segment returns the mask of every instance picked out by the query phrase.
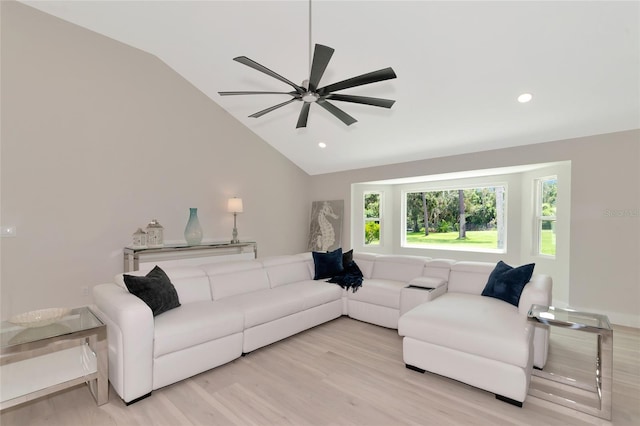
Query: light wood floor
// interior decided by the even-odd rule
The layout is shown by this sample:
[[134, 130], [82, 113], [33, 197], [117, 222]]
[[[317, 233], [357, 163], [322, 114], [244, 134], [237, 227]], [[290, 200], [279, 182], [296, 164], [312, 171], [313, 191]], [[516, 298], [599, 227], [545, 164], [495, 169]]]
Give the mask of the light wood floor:
[[[493, 394], [429, 373], [422, 374], [406, 369], [402, 360], [401, 339], [395, 331], [343, 317], [252, 353], [228, 364], [154, 392], [150, 397], [127, 408], [112, 389], [109, 404], [97, 407], [85, 385], [6, 410], [0, 416], [0, 425], [114, 425], [370, 425], [608, 425], [612, 423], [529, 396], [521, 409], [496, 400]], [[613, 425], [640, 425], [640, 330], [616, 326], [614, 334], [614, 389]], [[569, 371], [587, 379], [593, 362], [592, 336], [580, 332], [553, 329], [550, 358], [547, 369]]]

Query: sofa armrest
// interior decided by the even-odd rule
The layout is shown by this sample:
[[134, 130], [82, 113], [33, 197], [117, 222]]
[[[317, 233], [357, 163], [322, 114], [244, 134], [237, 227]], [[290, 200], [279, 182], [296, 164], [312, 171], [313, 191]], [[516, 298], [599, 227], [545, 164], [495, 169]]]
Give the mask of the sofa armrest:
[[550, 276], [546, 275], [534, 275], [529, 282], [525, 286], [521, 294], [518, 307], [520, 314], [527, 315], [528, 312], [532, 304], [537, 304], [547, 306], [551, 305], [552, 295], [552, 280]]
[[[550, 276], [544, 275], [534, 275], [524, 288], [521, 295], [518, 308], [519, 314], [526, 316], [529, 310], [533, 304], [537, 304], [547, 306], [551, 305], [552, 297], [552, 280]], [[536, 324], [535, 327], [533, 340], [534, 352], [534, 358], [533, 363], [535, 367], [542, 369], [545, 365], [548, 357], [549, 339], [549, 333], [548, 326], [541, 324]]]
[[[415, 285], [411, 284], [408, 286], [401, 289], [399, 316], [403, 315], [417, 306], [435, 299], [448, 291], [447, 290], [446, 280], [444, 284], [437, 287], [425, 285]], [[422, 284], [420, 281], [418, 284]]]
[[447, 280], [440, 278], [424, 276], [420, 276], [413, 279], [409, 281], [408, 285], [415, 287], [430, 288], [436, 289], [444, 286], [447, 284]]
[[93, 295], [96, 313], [101, 320], [106, 324], [109, 352], [109, 380], [116, 391], [122, 398], [127, 403], [150, 393], [153, 387], [153, 355], [154, 321], [152, 311], [142, 300], [116, 284], [111, 283], [94, 286]]

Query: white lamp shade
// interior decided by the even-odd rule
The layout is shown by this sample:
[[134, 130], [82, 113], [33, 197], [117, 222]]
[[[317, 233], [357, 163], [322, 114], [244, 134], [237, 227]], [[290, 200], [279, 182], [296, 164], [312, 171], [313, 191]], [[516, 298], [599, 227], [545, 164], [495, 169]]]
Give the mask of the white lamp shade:
[[235, 213], [242, 213], [243, 211], [243, 203], [241, 198], [233, 197], [235, 198], [228, 199], [228, 207], [227, 205], [228, 212]]

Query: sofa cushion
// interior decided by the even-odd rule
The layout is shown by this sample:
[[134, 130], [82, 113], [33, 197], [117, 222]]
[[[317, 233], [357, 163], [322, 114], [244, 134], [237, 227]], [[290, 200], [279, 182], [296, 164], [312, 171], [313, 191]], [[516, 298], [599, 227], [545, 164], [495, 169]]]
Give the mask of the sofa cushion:
[[295, 255], [291, 256], [280, 256], [261, 259], [261, 262], [266, 270], [271, 288], [295, 282], [308, 280], [312, 279], [306, 260], [300, 256]]
[[375, 260], [379, 256], [378, 254], [370, 253], [354, 252], [353, 259], [357, 264], [362, 273], [364, 278], [372, 278], [373, 268]]
[[455, 261], [451, 259], [431, 259], [426, 262], [425, 268], [423, 274], [425, 276], [443, 279], [448, 282], [451, 268]]
[[225, 298], [218, 301], [228, 307], [235, 309], [244, 314], [244, 328], [246, 329], [282, 318], [299, 312], [303, 310], [304, 303], [297, 293], [290, 291], [286, 285], [271, 289], [261, 290]]
[[160, 356], [234, 334], [242, 332], [244, 323], [243, 313], [218, 302], [208, 301], [203, 301], [186, 304], [156, 317], [154, 327], [154, 358]]
[[177, 292], [170, 279], [160, 267], [156, 266], [144, 276], [124, 275], [123, 279], [128, 291], [143, 300], [151, 309], [155, 317], [169, 310], [179, 307], [180, 303]]
[[239, 261], [206, 265], [201, 266], [208, 275], [213, 299], [218, 300], [228, 297], [256, 291], [269, 289], [269, 282], [266, 271], [259, 261], [250, 260], [248, 261]]
[[401, 281], [407, 282], [416, 277], [423, 275], [424, 269], [428, 258], [415, 256], [401, 255], [380, 255], [375, 260], [371, 277], [375, 279], [381, 279]]
[[344, 291], [339, 286], [321, 281], [309, 280], [286, 285], [283, 290], [295, 293], [302, 301], [302, 309], [304, 310], [312, 308], [341, 299], [344, 295]]
[[400, 308], [400, 299], [401, 289], [407, 286], [406, 282], [384, 279], [365, 279], [361, 288], [355, 293], [348, 292], [348, 299], [396, 309]]
[[174, 267], [165, 271], [173, 284], [178, 294], [179, 299], [182, 304], [190, 303], [198, 301], [211, 301], [212, 299], [209, 280], [205, 272], [200, 267]]
[[484, 296], [493, 297], [502, 300], [518, 307], [521, 294], [525, 285], [529, 282], [532, 276], [535, 264], [529, 264], [520, 266], [514, 268], [500, 260], [490, 275], [487, 283], [481, 294]]
[[532, 324], [527, 321], [526, 315], [520, 315], [517, 308], [494, 298], [462, 293], [447, 293], [431, 301], [420, 305], [400, 317], [398, 324], [398, 331], [400, 335], [460, 351], [526, 368], [529, 360], [530, 342], [533, 330]]
[[315, 269], [314, 280], [329, 278], [338, 274], [343, 271], [342, 254], [342, 249], [339, 248], [333, 251], [325, 253], [321, 252], [312, 252]]
[[[184, 267], [175, 267], [167, 268], [164, 271], [176, 289], [181, 304], [197, 301], [212, 300], [210, 285], [208, 277], [203, 269], [197, 266], [186, 266]], [[124, 282], [124, 273], [120, 273], [115, 276], [114, 280], [117, 285], [123, 288], [127, 288]], [[144, 276], [148, 271], [139, 270], [135, 271], [127, 272], [126, 275], [137, 276]]]
[[467, 293], [476, 295], [480, 295], [486, 285], [489, 276], [495, 267], [495, 263], [487, 262], [460, 261], [452, 265], [449, 277], [448, 292], [454, 292]]
[[233, 260], [235, 261], [219, 262], [199, 265], [199, 267], [205, 271], [209, 276], [218, 275], [222, 275], [232, 273], [258, 269], [262, 269], [263, 267], [262, 263], [257, 260]]
[[304, 252], [294, 255], [294, 256], [298, 258], [303, 260], [307, 266], [308, 272], [309, 270], [309, 275], [311, 279], [314, 277], [315, 273], [315, 269], [314, 262], [312, 254], [312, 252]]

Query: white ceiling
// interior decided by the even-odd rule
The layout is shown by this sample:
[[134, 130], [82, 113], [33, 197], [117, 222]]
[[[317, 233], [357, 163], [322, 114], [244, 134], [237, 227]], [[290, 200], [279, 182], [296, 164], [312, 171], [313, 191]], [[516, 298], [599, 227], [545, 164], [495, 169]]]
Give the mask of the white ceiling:
[[[281, 95], [237, 96], [220, 97], [217, 92], [243, 90], [291, 91], [291, 87], [231, 59], [243, 54], [299, 85], [309, 75], [309, 1], [53, 1], [24, 3], [157, 56], [276, 149], [308, 173], [316, 174], [640, 128], [640, 3], [636, 1], [544, 1], [534, 2], [512, 1], [314, 1], [312, 5], [312, 41], [336, 49], [320, 86], [390, 66], [399, 78], [346, 90], [342, 93], [396, 99], [392, 110], [340, 102], [334, 103], [359, 121], [348, 127], [317, 105], [312, 105], [307, 129], [295, 129], [301, 104], [297, 101], [257, 119], [246, 116], [289, 99]], [[515, 98], [525, 91], [535, 96], [529, 104], [519, 104]], [[317, 146], [319, 140], [329, 145], [323, 150]]]

